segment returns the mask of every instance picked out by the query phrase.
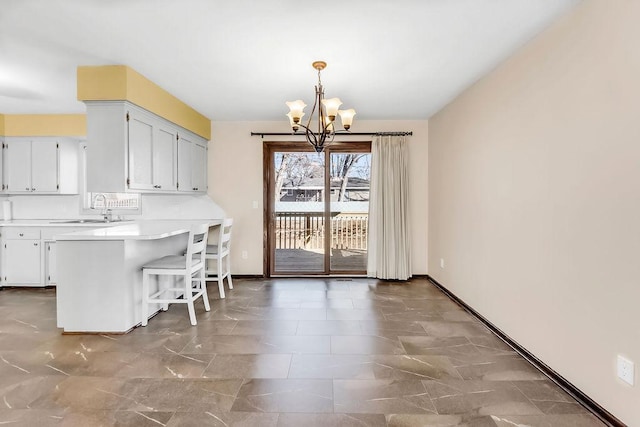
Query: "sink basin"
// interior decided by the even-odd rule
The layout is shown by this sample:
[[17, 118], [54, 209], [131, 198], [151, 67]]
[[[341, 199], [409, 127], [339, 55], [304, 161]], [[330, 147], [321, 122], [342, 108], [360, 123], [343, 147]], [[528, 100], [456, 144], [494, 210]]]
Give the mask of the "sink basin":
[[121, 220], [113, 220], [109, 221], [101, 219], [78, 219], [74, 220], [70, 220], [52, 221], [49, 223], [68, 224], [103, 224], [115, 222], [121, 222]]

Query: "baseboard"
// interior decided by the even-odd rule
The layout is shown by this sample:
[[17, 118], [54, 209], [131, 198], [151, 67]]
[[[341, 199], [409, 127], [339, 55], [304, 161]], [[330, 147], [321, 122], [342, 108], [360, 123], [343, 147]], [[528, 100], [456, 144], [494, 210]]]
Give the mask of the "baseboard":
[[613, 427], [627, 427], [625, 424], [601, 406], [578, 388], [555, 371], [489, 321], [470, 306], [430, 276], [427, 275], [427, 279], [455, 302], [480, 321], [500, 338], [551, 380], [569, 394], [594, 415], [606, 424]]
[[263, 279], [266, 278], [262, 275], [242, 275], [234, 274], [232, 275], [233, 279]]

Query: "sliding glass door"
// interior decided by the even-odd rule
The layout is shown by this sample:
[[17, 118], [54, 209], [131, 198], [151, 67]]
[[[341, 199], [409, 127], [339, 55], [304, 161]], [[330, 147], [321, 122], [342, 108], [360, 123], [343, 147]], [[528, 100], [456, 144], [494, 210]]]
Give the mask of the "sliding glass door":
[[268, 275], [303, 275], [364, 274], [366, 270], [368, 201], [369, 197], [370, 143], [334, 143], [322, 153], [315, 153], [307, 143], [292, 143], [265, 143], [265, 189], [266, 207], [265, 270]]
[[273, 248], [274, 264], [274, 273], [325, 273], [325, 238], [324, 234], [325, 224], [324, 155], [313, 152], [279, 152], [274, 153], [273, 157], [275, 188], [273, 202], [273, 226], [275, 243]]
[[331, 272], [357, 272], [361, 273], [366, 271], [368, 216], [371, 154], [362, 152], [331, 152], [329, 156], [330, 186], [329, 213], [330, 251], [329, 258]]

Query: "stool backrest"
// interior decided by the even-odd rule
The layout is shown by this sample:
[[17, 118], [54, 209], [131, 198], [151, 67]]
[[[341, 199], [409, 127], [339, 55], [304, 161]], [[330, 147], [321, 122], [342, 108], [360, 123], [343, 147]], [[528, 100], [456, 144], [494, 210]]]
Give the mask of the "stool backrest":
[[221, 255], [224, 251], [228, 251], [230, 248], [230, 243], [233, 220], [232, 218], [225, 218], [220, 228], [218, 247], [219, 252]]
[[196, 224], [191, 227], [189, 235], [189, 239], [186, 255], [187, 264], [193, 257], [200, 259], [204, 264], [207, 242], [209, 223], [204, 223], [202, 224]]

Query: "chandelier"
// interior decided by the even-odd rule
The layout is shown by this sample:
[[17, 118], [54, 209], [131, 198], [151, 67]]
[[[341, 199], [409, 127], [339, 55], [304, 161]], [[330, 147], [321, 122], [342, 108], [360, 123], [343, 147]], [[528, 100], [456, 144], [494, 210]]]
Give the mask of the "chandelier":
[[[343, 104], [339, 98], [324, 99], [324, 89], [322, 85], [320, 76], [321, 72], [327, 65], [325, 61], [316, 61], [311, 65], [318, 71], [318, 83], [315, 87], [315, 98], [313, 107], [309, 118], [305, 126], [302, 122], [302, 118], [305, 114], [303, 110], [307, 106], [302, 100], [290, 101], [286, 103], [290, 110], [287, 116], [294, 132], [298, 131], [301, 126], [304, 130], [304, 133], [308, 142], [314, 147], [315, 151], [319, 153], [323, 151], [324, 147], [332, 142], [337, 132], [348, 132], [356, 113], [354, 109], [343, 110], [339, 110], [339, 106]], [[335, 130], [336, 115], [340, 115], [343, 130]], [[316, 129], [312, 129], [312, 122], [317, 109], [317, 115], [315, 119], [317, 123]]]

